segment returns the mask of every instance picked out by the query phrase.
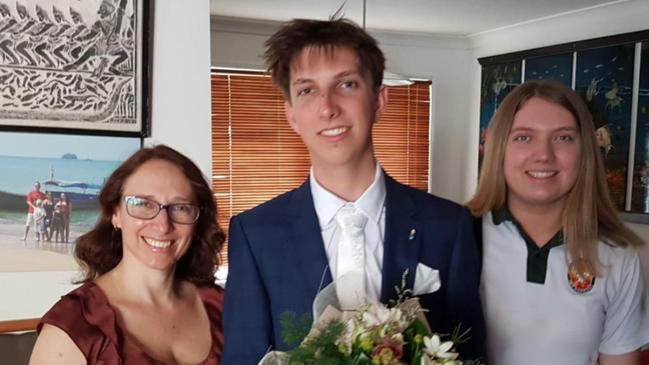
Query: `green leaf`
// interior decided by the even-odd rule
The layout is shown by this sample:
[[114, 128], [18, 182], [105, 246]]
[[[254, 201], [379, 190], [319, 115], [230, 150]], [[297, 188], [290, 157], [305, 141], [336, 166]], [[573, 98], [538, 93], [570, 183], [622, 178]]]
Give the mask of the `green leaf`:
[[430, 335], [428, 331], [426, 326], [419, 319], [415, 319], [410, 325], [407, 329], [408, 330], [413, 330], [415, 335], [419, 335], [426, 336]]
[[409, 365], [419, 365], [422, 354], [423, 342], [423, 337], [429, 335], [427, 328], [420, 320], [416, 319], [403, 333], [405, 343], [404, 348], [404, 357], [409, 360]]
[[294, 365], [349, 365], [350, 363], [346, 358], [345, 354], [341, 352], [336, 343], [345, 330], [345, 326], [342, 322], [334, 320], [328, 323], [322, 328], [318, 334], [303, 341], [302, 344], [293, 350], [288, 352], [289, 358], [289, 364]]
[[353, 365], [372, 365], [370, 357], [364, 353], [359, 354], [355, 359], [354, 357]]
[[471, 329], [467, 327], [466, 331], [461, 329], [462, 324], [460, 323], [457, 327], [456, 326], [450, 336], [450, 340], [453, 342], [455, 347], [469, 341], [471, 337], [469, 333], [470, 333]]
[[423, 354], [423, 351], [420, 345], [415, 351], [411, 353], [409, 357], [410, 361], [409, 365], [420, 365], [421, 363], [421, 358]]
[[282, 338], [284, 342], [291, 347], [297, 346], [306, 336], [311, 328], [312, 318], [311, 314], [307, 313], [300, 315], [298, 315], [294, 312], [289, 311], [284, 313], [280, 316], [280, 322], [282, 329]]

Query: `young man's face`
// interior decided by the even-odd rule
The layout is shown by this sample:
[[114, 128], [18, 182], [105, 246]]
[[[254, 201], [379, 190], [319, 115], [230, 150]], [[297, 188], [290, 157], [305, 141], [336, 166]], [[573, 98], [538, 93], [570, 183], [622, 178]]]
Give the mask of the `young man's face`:
[[289, 82], [290, 102], [284, 103], [288, 121], [293, 130], [300, 135], [310, 154], [312, 164], [314, 168], [327, 167], [357, 167], [364, 163], [374, 164], [371, 134], [372, 125], [381, 116], [387, 100], [387, 93], [384, 88], [376, 95], [368, 76], [359, 69], [356, 53], [351, 48], [339, 47], [329, 51], [322, 48], [305, 48], [295, 56], [291, 66]]

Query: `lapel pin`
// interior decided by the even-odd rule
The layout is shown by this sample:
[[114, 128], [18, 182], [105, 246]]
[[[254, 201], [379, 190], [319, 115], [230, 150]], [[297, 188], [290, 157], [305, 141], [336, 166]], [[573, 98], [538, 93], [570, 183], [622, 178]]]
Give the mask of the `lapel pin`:
[[408, 239], [411, 240], [413, 240], [415, 237], [416, 231], [414, 228], [410, 231]]

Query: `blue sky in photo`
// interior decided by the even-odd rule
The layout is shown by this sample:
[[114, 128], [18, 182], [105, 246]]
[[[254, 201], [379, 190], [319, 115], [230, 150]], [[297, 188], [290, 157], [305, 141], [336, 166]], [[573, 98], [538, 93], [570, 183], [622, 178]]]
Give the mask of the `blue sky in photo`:
[[118, 137], [75, 135], [49, 134], [6, 132], [0, 132], [0, 155], [7, 156], [53, 158], [59, 158], [66, 153], [73, 153], [80, 159], [104, 160], [109, 161], [123, 161], [134, 152], [140, 148], [140, 139], [136, 137]]

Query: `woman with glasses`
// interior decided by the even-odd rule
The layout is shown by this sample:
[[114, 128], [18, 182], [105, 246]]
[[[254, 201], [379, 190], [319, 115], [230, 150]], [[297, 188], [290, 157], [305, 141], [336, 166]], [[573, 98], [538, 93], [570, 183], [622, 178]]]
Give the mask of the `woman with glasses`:
[[183, 155], [165, 145], [139, 150], [112, 173], [106, 182], [99, 196], [101, 211], [96, 227], [77, 239], [75, 255], [82, 268], [82, 285], [66, 295], [46, 313], [38, 327], [39, 335], [29, 364], [219, 364], [222, 345], [221, 314], [223, 291], [214, 285], [214, 275], [224, 234], [216, 222], [216, 208], [210, 188], [196, 165]]

